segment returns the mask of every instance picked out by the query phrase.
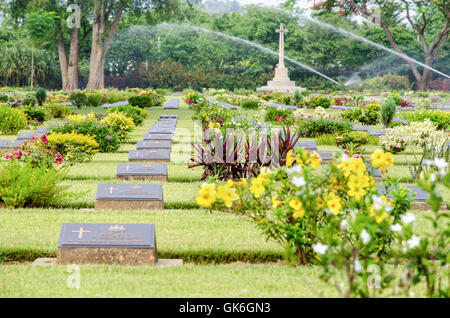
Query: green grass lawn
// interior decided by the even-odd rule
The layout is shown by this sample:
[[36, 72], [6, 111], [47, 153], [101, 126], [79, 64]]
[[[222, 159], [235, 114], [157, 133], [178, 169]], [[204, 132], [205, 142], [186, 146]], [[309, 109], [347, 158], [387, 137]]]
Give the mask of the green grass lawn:
[[[149, 109], [149, 118], [131, 134], [129, 142], [122, 145], [117, 153], [97, 153], [91, 162], [74, 164], [68, 171], [63, 184], [69, 187], [68, 191], [80, 193], [79, 197], [69, 199], [61, 209], [0, 209], [0, 259], [5, 261], [0, 267], [0, 297], [329, 297], [338, 296], [333, 288], [320, 280], [320, 268], [313, 266], [292, 267], [282, 264], [283, 248], [275, 242], [266, 240], [256, 226], [247, 219], [233, 214], [217, 212], [211, 213], [198, 209], [195, 201], [201, 181], [202, 168], [188, 169], [187, 163], [167, 163], [169, 182], [163, 182], [165, 211], [94, 211], [96, 190], [99, 183], [142, 183], [142, 181], [118, 181], [115, 176], [117, 163], [128, 162], [128, 151], [136, 148], [136, 144], [161, 114], [175, 114], [179, 115], [173, 148], [177, 145], [190, 145], [193, 132], [192, 112], [184, 102], [182, 96], [167, 96], [166, 100], [177, 97], [182, 101], [178, 110], [165, 110], [160, 106]], [[39, 257], [55, 257], [62, 222], [113, 223], [155, 223], [159, 258], [182, 258], [186, 266], [178, 267], [147, 267], [87, 265], [81, 266], [81, 289], [71, 289], [66, 286], [68, 275], [66, 266], [34, 266], [29, 263]], [[390, 176], [401, 178], [403, 182], [412, 182], [406, 162], [414, 162], [414, 154], [421, 150], [409, 146], [405, 154], [395, 156], [396, 166], [389, 171]], [[425, 218], [431, 212], [413, 211], [417, 218], [418, 234], [430, 233], [432, 224]], [[93, 108], [71, 109], [77, 113], [106, 113], [103, 107]], [[450, 202], [450, 190], [439, 188], [445, 200]], [[335, 146], [319, 145], [319, 150], [340, 150]], [[364, 152], [369, 153], [380, 147], [368, 144]], [[1, 136], [1, 139], [15, 139], [17, 136]], [[340, 111], [330, 110], [331, 115], [339, 115]], [[258, 111], [240, 111], [252, 115]], [[424, 286], [420, 286], [415, 289], [421, 291]]]

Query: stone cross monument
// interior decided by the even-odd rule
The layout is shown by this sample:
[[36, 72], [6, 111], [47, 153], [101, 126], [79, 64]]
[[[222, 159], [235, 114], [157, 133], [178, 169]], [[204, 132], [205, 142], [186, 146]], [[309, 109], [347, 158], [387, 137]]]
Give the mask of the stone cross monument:
[[288, 30], [284, 29], [284, 25], [280, 23], [280, 28], [275, 31], [280, 34], [279, 39], [279, 59], [277, 67], [275, 69], [275, 75], [273, 80], [268, 82], [267, 86], [264, 86], [257, 89], [257, 91], [269, 91], [276, 92], [274, 91], [289, 92], [294, 92], [297, 90], [301, 91], [306, 89], [299, 87], [295, 86], [295, 82], [290, 80], [288, 74], [288, 70], [285, 66], [284, 61], [284, 34], [288, 32]]

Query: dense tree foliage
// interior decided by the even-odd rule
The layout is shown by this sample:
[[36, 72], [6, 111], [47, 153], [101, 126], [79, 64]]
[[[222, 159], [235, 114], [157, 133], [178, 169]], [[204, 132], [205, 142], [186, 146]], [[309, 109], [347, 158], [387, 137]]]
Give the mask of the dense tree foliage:
[[[254, 42], [276, 51], [278, 47], [278, 34], [274, 32], [282, 22], [289, 31], [285, 38], [286, 55], [331, 77], [346, 82], [356, 81], [391, 72], [408, 76], [412, 82], [416, 79], [409, 65], [399, 58], [311, 22], [303, 23], [293, 11], [271, 9], [257, 6], [237, 7], [234, 1], [211, 0], [202, 7], [194, 5], [199, 1], [137, 1], [134, 7], [123, 7], [114, 37], [109, 43], [103, 35], [103, 45], [96, 49], [98, 61], [92, 58], [93, 29], [92, 22], [93, 7], [87, 2], [76, 37], [77, 41], [73, 43], [75, 30], [68, 28], [64, 23], [70, 13], [56, 0], [16, 0], [7, 2], [9, 6], [7, 18], [2, 22], [0, 33], [0, 47], [8, 47], [17, 42], [31, 48], [30, 33], [24, 26], [32, 11], [43, 15], [53, 12], [55, 30], [46, 35], [51, 39], [41, 39], [39, 47], [52, 53], [45, 57], [45, 64], [52, 60], [52, 66], [47, 72], [56, 71], [55, 78], [66, 78], [66, 88], [88, 85], [88, 78], [93, 78], [93, 64], [101, 66], [95, 72], [107, 78], [95, 77], [107, 85], [131, 86], [140, 85], [166, 86], [173, 82], [175, 87], [187, 87], [190, 77], [197, 79], [191, 86], [200, 86], [208, 78], [215, 87], [234, 88], [240, 84], [244, 88], [254, 88], [269, 77], [277, 62], [277, 56], [222, 35], [227, 34]], [[386, 46], [391, 45], [383, 27], [367, 23], [361, 23], [335, 12], [321, 12], [317, 18]], [[404, 23], [399, 23], [390, 29], [398, 46], [411, 57], [423, 60], [424, 51], [413, 30]], [[287, 63], [291, 77], [300, 85], [310, 88], [330, 88], [330, 82], [292, 63]], [[445, 73], [450, 73], [449, 57], [450, 47], [446, 42], [435, 59], [432, 66]], [[443, 18], [435, 12], [427, 12], [429, 26], [425, 32], [431, 36], [438, 31]], [[227, 13], [204, 12], [205, 7], [223, 1]], [[68, 76], [70, 66], [79, 79], [69, 85]], [[4, 72], [0, 76], [4, 83], [15, 85]], [[183, 75], [167, 73], [182, 69]], [[397, 16], [390, 15], [390, 20], [401, 19]], [[113, 5], [110, 15], [118, 8]], [[38, 3], [42, 4], [40, 8], [36, 9]], [[110, 25], [106, 25], [106, 30], [110, 30]], [[59, 59], [54, 58], [59, 52]]]

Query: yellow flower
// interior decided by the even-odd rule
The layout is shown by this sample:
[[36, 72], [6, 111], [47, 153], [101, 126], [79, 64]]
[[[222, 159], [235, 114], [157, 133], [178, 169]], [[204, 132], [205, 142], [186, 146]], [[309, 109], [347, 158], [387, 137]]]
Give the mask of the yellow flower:
[[341, 200], [340, 198], [333, 193], [330, 193], [329, 197], [328, 195], [327, 205], [328, 209], [330, 209], [334, 214], [335, 215], [339, 214], [340, 211], [342, 207]]
[[384, 152], [379, 150], [372, 153], [371, 158], [373, 167], [379, 167], [385, 164], [385, 159]]
[[366, 171], [366, 167], [362, 159], [363, 158], [351, 158], [350, 161], [352, 167], [352, 171], [357, 174], [362, 175]]
[[239, 199], [239, 195], [237, 194], [235, 189], [230, 188], [226, 186], [218, 186], [217, 189], [217, 198], [223, 201], [224, 202], [226, 207], [229, 208], [232, 206], [233, 202]]
[[303, 206], [303, 205], [301, 201], [294, 199], [293, 199], [289, 201], [289, 206], [294, 210], [298, 210], [304, 207]]
[[256, 178], [251, 181], [250, 192], [256, 197], [254, 198], [259, 198], [265, 191], [264, 182], [265, 181], [260, 178]]
[[356, 200], [360, 200], [361, 198], [362, 197], [367, 193], [365, 189], [361, 187], [352, 187], [354, 188], [350, 188], [350, 189], [347, 193], [349, 196], [354, 197], [355, 197]]
[[276, 195], [272, 197], [272, 205], [273, 209], [275, 209], [283, 203], [283, 201], [278, 200], [278, 195]]
[[385, 152], [384, 155], [384, 160], [386, 165], [390, 167], [393, 167], [394, 163], [394, 159], [393, 154], [389, 152]]
[[287, 167], [291, 167], [294, 162], [296, 161], [296, 157], [292, 156], [292, 154], [293, 150], [289, 150], [286, 157], [286, 165]]
[[373, 206], [370, 209], [370, 211], [369, 216], [374, 217], [377, 223], [381, 223], [384, 219], [388, 217], [388, 215], [382, 208], [380, 211], [376, 211]]
[[305, 212], [302, 202], [298, 200], [294, 199], [293, 199], [289, 201], [289, 205], [293, 210], [293, 217], [296, 218], [301, 218], [304, 216]]
[[318, 209], [322, 209], [324, 205], [324, 200], [323, 202], [322, 198], [318, 197], [316, 202]]
[[340, 169], [344, 171], [344, 176], [347, 177], [351, 174], [352, 169], [352, 165], [350, 161], [348, 160], [343, 160], [336, 166]]
[[247, 188], [248, 184], [247, 186], [247, 180], [245, 178], [241, 178], [240, 181], [234, 183], [234, 186], [238, 187]]
[[314, 151], [310, 158], [311, 166], [313, 169], [317, 169], [320, 165], [322, 160], [319, 154], [315, 151]]
[[366, 175], [351, 175], [348, 182], [348, 187], [352, 189], [353, 188], [359, 187], [361, 188], [365, 188], [369, 186], [369, 177]]
[[196, 201], [198, 205], [207, 208], [211, 207], [214, 202], [215, 202], [217, 197], [215, 184], [203, 184], [199, 192], [199, 194]]
[[293, 214], [292, 214], [294, 218], [302, 218], [304, 216], [305, 212], [306, 211], [302, 208], [303, 209], [295, 210], [294, 210]]

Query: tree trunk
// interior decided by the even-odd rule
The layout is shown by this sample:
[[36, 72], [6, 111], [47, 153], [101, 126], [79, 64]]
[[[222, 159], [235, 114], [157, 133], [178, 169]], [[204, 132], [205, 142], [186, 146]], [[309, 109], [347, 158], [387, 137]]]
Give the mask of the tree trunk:
[[92, 34], [92, 40], [90, 60], [90, 69], [89, 78], [87, 86], [87, 89], [92, 90], [104, 89], [104, 68], [105, 58], [113, 38], [115, 36], [122, 13], [123, 9], [123, 5], [120, 2], [116, 11], [114, 18], [109, 29], [109, 32], [105, 33], [106, 29], [106, 26], [112, 7], [109, 7], [107, 11], [103, 2], [98, 1], [94, 1], [93, 25]]
[[78, 71], [79, 49], [79, 28], [73, 28], [71, 34], [71, 41], [70, 46], [69, 61], [67, 75], [67, 86], [63, 89], [69, 90], [78, 89]]
[[62, 81], [62, 89], [66, 89], [68, 81], [68, 68], [67, 59], [64, 42], [62, 35], [61, 35], [58, 41], [58, 52], [60, 64], [60, 68]]

